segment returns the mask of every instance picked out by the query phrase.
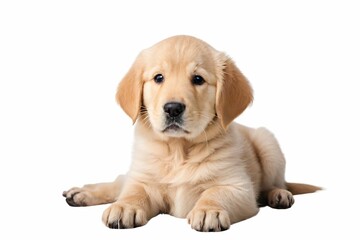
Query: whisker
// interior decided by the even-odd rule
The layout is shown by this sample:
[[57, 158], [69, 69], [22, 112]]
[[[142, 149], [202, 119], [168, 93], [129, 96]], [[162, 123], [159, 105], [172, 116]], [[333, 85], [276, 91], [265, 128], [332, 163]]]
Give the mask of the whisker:
[[205, 138], [206, 148], [208, 152], [210, 151], [209, 146], [208, 139], [206, 131], [206, 129], [204, 129], [203, 132], [205, 136]]
[[204, 119], [206, 120], [208, 125], [214, 125], [218, 130], [221, 135], [224, 135], [224, 132], [222, 127], [219, 121], [215, 121], [218, 119], [215, 114], [208, 114], [198, 111], [194, 111], [193, 113], [202, 118], [200, 119]]
[[143, 118], [145, 126], [150, 127], [151, 127], [151, 123], [149, 117], [148, 111], [146, 107], [142, 106], [140, 109], [140, 113]]

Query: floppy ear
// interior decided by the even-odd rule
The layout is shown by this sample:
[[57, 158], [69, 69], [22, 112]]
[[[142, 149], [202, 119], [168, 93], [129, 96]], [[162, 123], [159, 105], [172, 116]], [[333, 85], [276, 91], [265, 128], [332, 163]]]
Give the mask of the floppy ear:
[[222, 79], [217, 83], [216, 102], [216, 113], [219, 118], [224, 129], [239, 115], [240, 115], [253, 100], [252, 89], [249, 83], [245, 77], [236, 66], [234, 62], [228, 57], [226, 57], [223, 66]]
[[125, 112], [132, 120], [134, 125], [139, 114], [142, 102], [142, 93], [143, 83], [142, 79], [143, 71], [143, 65], [139, 55], [133, 64], [130, 69], [121, 81], [118, 86], [116, 97], [117, 101]]

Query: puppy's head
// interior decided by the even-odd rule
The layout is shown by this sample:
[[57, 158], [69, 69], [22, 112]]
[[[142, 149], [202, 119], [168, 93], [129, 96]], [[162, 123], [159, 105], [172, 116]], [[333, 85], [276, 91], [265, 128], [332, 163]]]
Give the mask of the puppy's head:
[[116, 97], [123, 110], [132, 118], [134, 124], [138, 117], [152, 128], [156, 133], [170, 137], [183, 137], [187, 139], [192, 139], [200, 135], [210, 125], [215, 125], [219, 121], [222, 128], [226, 129], [230, 122], [246, 109], [252, 100], [252, 91], [248, 82], [230, 58], [223, 53], [217, 51], [201, 40], [188, 36], [176, 36], [164, 40], [141, 52], [128, 72], [119, 85]]

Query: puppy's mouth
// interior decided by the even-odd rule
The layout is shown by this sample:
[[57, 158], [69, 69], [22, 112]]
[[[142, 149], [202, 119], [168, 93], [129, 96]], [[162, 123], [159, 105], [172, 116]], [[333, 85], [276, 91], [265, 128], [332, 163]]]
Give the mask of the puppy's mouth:
[[166, 128], [161, 131], [164, 133], [186, 133], [186, 134], [190, 133], [190, 132], [186, 130], [177, 123], [172, 123], [170, 124], [166, 127]]

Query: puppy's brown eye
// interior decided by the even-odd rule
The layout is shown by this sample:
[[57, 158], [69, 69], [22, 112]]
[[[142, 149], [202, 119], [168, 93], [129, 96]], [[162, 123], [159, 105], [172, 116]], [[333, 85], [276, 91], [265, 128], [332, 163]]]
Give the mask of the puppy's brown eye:
[[164, 80], [164, 78], [162, 74], [158, 74], [156, 75], [155, 75], [154, 79], [155, 83], [159, 84], [163, 82]]
[[199, 75], [194, 75], [191, 81], [192, 81], [192, 84], [197, 85], [201, 85], [205, 83], [205, 80]]

